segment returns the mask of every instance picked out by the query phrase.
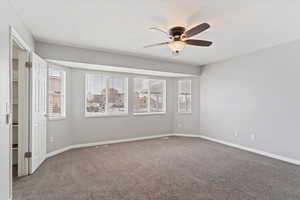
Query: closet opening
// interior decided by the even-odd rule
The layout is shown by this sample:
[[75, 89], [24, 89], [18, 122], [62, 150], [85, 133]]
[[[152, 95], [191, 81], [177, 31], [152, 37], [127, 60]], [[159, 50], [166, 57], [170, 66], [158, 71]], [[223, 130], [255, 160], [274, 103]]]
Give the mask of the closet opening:
[[28, 155], [29, 133], [29, 121], [30, 117], [29, 113], [29, 97], [30, 99], [29, 90], [29, 60], [30, 52], [20, 45], [14, 37], [11, 42], [11, 55], [10, 80], [10, 91], [11, 97], [10, 102], [10, 123], [11, 125], [10, 130], [11, 162], [11, 178], [12, 184], [20, 178], [20, 177], [28, 175], [29, 163]]

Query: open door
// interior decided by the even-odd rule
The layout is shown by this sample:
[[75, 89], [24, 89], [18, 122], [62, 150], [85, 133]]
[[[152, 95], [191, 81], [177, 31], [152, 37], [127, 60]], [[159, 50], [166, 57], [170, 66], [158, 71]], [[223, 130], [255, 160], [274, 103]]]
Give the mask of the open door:
[[[30, 87], [29, 73], [28, 69], [25, 64], [29, 62], [30, 52], [23, 49], [13, 47], [15, 48], [13, 50], [16, 56], [13, 60], [13, 68], [12, 89], [13, 93], [12, 116], [12, 134], [13, 160], [17, 158], [17, 177], [28, 175], [29, 172], [28, 167], [28, 159], [24, 157], [27, 151], [28, 153], [29, 127], [29, 102], [30, 97], [28, 92]], [[13, 154], [17, 154], [17, 156]]]
[[31, 76], [31, 85], [30, 89], [31, 97], [31, 126], [30, 133], [29, 146], [31, 154], [31, 158], [29, 164], [29, 171], [31, 175], [42, 163], [46, 157], [46, 141], [47, 133], [46, 135], [47, 125], [47, 66], [47, 62], [34, 53], [32, 53], [31, 59], [32, 57]]

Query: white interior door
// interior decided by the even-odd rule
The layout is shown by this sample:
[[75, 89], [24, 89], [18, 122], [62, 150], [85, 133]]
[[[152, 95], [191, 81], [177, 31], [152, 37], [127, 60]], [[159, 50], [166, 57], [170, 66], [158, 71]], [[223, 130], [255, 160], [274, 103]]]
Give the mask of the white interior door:
[[46, 129], [47, 131], [46, 125], [47, 121], [46, 117], [47, 111], [47, 65], [46, 61], [41, 58], [37, 55], [33, 53], [32, 56], [31, 81], [31, 126], [30, 143], [31, 157], [31, 161], [29, 165], [30, 169], [30, 173], [33, 173], [42, 163], [46, 157]]
[[28, 152], [29, 130], [30, 115], [29, 114], [29, 103], [30, 97], [28, 93], [30, 87], [29, 72], [28, 67], [27, 69], [26, 64], [29, 60], [30, 54], [28, 51], [19, 49], [18, 52], [18, 89], [18, 125], [17, 129], [18, 139], [18, 176], [23, 176], [28, 175], [29, 171], [28, 169], [29, 165], [29, 160], [25, 156], [25, 152]]

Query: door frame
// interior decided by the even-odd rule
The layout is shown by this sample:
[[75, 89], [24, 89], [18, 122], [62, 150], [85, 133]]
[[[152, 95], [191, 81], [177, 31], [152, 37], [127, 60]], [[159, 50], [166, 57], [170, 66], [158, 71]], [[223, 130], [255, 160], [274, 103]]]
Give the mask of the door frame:
[[[9, 183], [9, 197], [12, 198], [12, 163], [13, 156], [12, 155], [13, 151], [12, 150], [12, 136], [13, 132], [12, 123], [12, 117], [13, 97], [12, 91], [13, 84], [12, 86], [13, 68], [13, 46], [15, 42], [21, 49], [22, 49], [28, 53], [28, 60], [29, 62], [29, 57], [32, 50], [31, 49], [14, 28], [14, 27], [10, 26], [9, 29], [9, 164], [10, 168]], [[22, 136], [22, 140], [27, 140], [25, 144], [29, 142], [29, 134], [30, 132], [29, 127], [29, 123], [28, 125], [28, 130], [25, 130], [25, 133], [23, 138]], [[19, 145], [19, 152], [24, 152], [28, 151], [28, 145]], [[24, 161], [23, 163], [24, 159], [20, 159], [20, 155], [17, 162], [21, 162], [21, 164], [23, 167], [25, 163]], [[28, 169], [26, 173], [25, 170], [22, 174], [28, 174]], [[29, 103], [30, 103], [28, 98], [28, 112], [29, 110]], [[29, 111], [28, 114], [28, 120], [30, 119], [29, 116]], [[28, 74], [29, 76], [29, 72], [28, 70]]]

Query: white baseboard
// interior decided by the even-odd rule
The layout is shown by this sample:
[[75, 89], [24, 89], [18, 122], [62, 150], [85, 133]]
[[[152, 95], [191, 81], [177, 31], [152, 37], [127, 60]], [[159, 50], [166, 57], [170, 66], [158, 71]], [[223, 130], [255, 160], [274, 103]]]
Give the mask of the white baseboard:
[[298, 165], [300, 165], [300, 161], [298, 160], [282, 156], [270, 153], [255, 149], [242, 146], [242, 145], [235, 144], [233, 143], [220, 140], [202, 135], [198, 135], [180, 134], [175, 134], [177, 133], [173, 134], [176, 136], [189, 137], [195, 137], [205, 139], [214, 142], [226, 145], [232, 147], [247, 151], [254, 153], [271, 158], [279, 160], [293, 164]]
[[112, 144], [119, 143], [130, 142], [143, 140], [152, 139], [158, 138], [165, 137], [173, 135], [174, 134], [164, 134], [162, 135], [157, 135], [151, 136], [141, 137], [126, 139], [116, 140], [104, 141], [92, 143], [88, 143], [72, 145], [72, 148], [77, 148], [88, 147], [102, 145]]
[[208, 140], [214, 142], [226, 145], [232, 147], [247, 151], [261, 155], [275, 159], [290, 163], [297, 165], [300, 165], [300, 161], [295, 159], [290, 158], [274, 154], [251, 148], [245, 147], [244, 146], [225, 141], [220, 140], [202, 135], [186, 134], [172, 133], [174, 134], [165, 134], [142, 137], [141, 137], [126, 139], [117, 140], [103, 141], [91, 143], [76, 144], [60, 149], [47, 153], [46, 159], [47, 158], [48, 158], [56, 155], [69, 150], [79, 148], [95, 146], [119, 143], [130, 142], [143, 140], [152, 139], [171, 136], [192, 137], [200, 138]]
[[69, 150], [79, 148], [96, 146], [103, 145], [119, 143], [130, 142], [144, 140], [159, 138], [164, 137], [173, 136], [173, 134], [160, 134], [162, 135], [157, 135], [142, 137], [133, 138], [127, 139], [113, 140], [107, 141], [103, 141], [91, 143], [87, 143], [71, 145], [67, 147], [62, 148], [48, 153], [47, 154], [46, 158], [48, 158], [59, 154]]
[[48, 153], [47, 152], [46, 159], [48, 158], [59, 154], [69, 150], [72, 149], [72, 146], [67, 146], [69, 147], [65, 147]]

